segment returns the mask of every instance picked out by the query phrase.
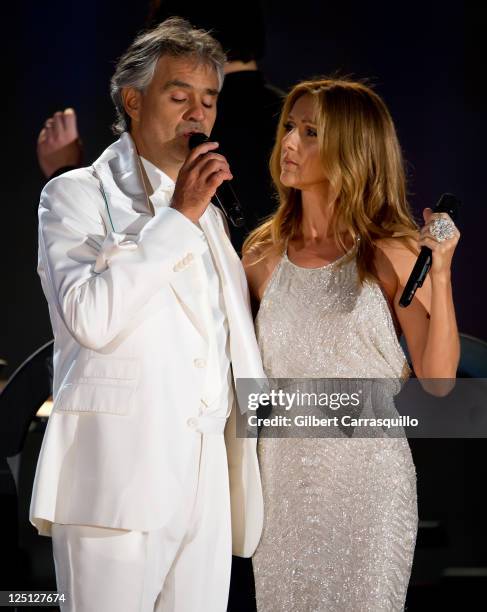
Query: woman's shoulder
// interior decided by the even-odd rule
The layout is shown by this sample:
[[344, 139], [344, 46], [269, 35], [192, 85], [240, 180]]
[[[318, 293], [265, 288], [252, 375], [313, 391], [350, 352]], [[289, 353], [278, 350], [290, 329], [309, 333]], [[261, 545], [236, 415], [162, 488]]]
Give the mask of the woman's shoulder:
[[382, 238], [375, 241], [375, 251], [374, 262], [378, 275], [383, 274], [389, 275], [392, 274], [401, 281], [404, 277], [410, 273], [419, 253], [416, 241], [411, 237], [408, 236], [404, 237], [394, 237]]

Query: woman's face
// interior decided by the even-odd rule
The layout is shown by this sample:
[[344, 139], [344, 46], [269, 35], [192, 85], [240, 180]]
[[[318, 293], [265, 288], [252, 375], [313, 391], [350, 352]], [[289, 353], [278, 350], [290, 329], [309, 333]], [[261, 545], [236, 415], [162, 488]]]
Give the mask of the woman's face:
[[312, 96], [307, 94], [298, 99], [292, 107], [285, 124], [286, 133], [281, 142], [281, 170], [280, 179], [283, 185], [297, 189], [305, 190], [327, 182], [319, 152], [317, 129], [314, 116], [315, 112]]

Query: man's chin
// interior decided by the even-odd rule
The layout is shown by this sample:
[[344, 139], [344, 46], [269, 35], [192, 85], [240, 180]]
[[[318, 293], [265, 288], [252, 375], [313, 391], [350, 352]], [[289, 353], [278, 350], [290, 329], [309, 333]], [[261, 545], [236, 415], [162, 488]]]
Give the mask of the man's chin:
[[178, 159], [185, 160], [189, 154], [190, 151], [189, 146], [189, 139], [182, 136], [174, 140], [174, 152]]

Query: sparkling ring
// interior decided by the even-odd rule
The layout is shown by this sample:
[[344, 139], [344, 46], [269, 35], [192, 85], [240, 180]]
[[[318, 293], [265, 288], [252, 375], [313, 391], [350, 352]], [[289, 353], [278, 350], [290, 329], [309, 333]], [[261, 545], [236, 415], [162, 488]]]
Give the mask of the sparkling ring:
[[436, 238], [439, 242], [443, 242], [445, 240], [453, 238], [455, 234], [455, 225], [452, 220], [441, 217], [435, 219], [432, 223], [429, 230], [431, 235]]

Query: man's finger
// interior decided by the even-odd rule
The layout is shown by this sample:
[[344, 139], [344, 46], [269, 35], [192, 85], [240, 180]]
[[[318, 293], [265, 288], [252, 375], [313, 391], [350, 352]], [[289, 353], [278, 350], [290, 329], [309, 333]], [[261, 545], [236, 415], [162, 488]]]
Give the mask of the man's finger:
[[196, 147], [191, 151], [186, 160], [186, 165], [190, 165], [197, 157], [217, 148], [220, 144], [216, 142], [206, 142]]
[[223, 170], [212, 174], [207, 178], [206, 183], [216, 190], [224, 181], [230, 180], [234, 179], [232, 174]]
[[70, 141], [75, 140], [78, 136], [77, 125], [77, 121], [76, 114], [73, 108], [67, 108], [64, 112], [64, 123], [67, 134]]
[[65, 132], [63, 114], [60, 110], [54, 114], [53, 129], [55, 138], [58, 138]]
[[38, 139], [38, 143], [41, 144], [46, 141], [47, 137], [47, 132], [46, 128], [42, 128], [39, 134]]
[[199, 173], [199, 177], [206, 182], [211, 175], [218, 172], [224, 172], [231, 175], [230, 169], [227, 163], [219, 160], [209, 160], [201, 169]]
[[200, 176], [206, 172], [210, 166], [213, 166], [218, 163], [221, 167], [225, 167], [225, 169], [229, 169], [228, 163], [226, 159], [222, 156], [214, 153], [209, 153], [202, 157], [197, 159], [193, 165], [191, 169], [196, 169]]

